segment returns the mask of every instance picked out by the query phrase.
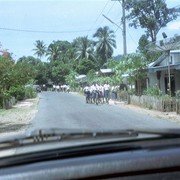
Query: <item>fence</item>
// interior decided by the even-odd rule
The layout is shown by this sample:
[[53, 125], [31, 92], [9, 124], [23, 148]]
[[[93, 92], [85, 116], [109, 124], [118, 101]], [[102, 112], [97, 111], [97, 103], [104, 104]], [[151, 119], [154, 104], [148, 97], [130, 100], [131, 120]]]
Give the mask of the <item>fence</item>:
[[132, 95], [131, 97], [130, 95], [130, 103], [136, 105], [142, 106], [150, 109], [158, 110], [163, 112], [167, 112], [176, 111], [179, 115], [180, 111], [179, 113], [180, 109], [179, 111], [180, 106], [180, 102], [179, 100], [172, 97], [173, 98], [157, 97], [149, 96], [145, 95], [139, 96]]
[[117, 100], [119, 101], [123, 101], [127, 103], [128, 105], [130, 102], [130, 96], [127, 91], [118, 91], [117, 94]]
[[160, 97], [157, 97], [145, 95], [140, 96], [132, 95], [128, 95], [127, 91], [119, 91], [118, 93], [117, 100], [126, 102], [128, 104], [132, 104], [148, 108], [148, 109], [152, 109], [164, 112], [177, 112], [177, 114], [180, 114], [180, 99], [179, 99], [172, 97], [168, 97], [164, 96]]
[[180, 99], [176, 99], [176, 113], [179, 114], [180, 114]]

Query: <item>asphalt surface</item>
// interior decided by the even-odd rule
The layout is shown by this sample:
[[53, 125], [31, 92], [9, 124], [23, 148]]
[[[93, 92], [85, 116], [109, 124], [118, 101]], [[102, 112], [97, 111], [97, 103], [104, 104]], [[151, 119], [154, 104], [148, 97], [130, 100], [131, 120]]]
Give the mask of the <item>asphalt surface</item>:
[[116, 105], [102, 104], [104, 105], [86, 104], [85, 102], [85, 98], [80, 95], [71, 93], [55, 92], [42, 92], [40, 95], [40, 99], [38, 112], [29, 127], [30, 132], [35, 129], [53, 128], [74, 129], [87, 129], [91, 130], [98, 129], [102, 130], [103, 129], [125, 129], [148, 128], [175, 128], [180, 127], [180, 125], [178, 124], [164, 119], [154, 118], [149, 115], [142, 114], [141, 112], [134, 111], [130, 109], [122, 108]]

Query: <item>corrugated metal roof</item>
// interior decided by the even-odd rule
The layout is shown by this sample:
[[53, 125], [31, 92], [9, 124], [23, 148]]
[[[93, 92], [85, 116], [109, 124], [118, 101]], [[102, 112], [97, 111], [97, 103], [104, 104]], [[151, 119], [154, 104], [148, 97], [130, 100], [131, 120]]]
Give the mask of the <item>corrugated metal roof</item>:
[[176, 53], [180, 53], [180, 50], [174, 50], [170, 51], [171, 54]]
[[[166, 66], [158, 66], [149, 68], [148, 71], [149, 72], [151, 73], [159, 71], [165, 70], [169, 69], [168, 68], [167, 64]], [[170, 65], [170, 69], [173, 69], [180, 70], [180, 64], [175, 64], [177, 65]]]
[[76, 76], [75, 79], [79, 80], [80, 79], [86, 78], [86, 75], [78, 75], [80, 76]]
[[111, 69], [100, 69], [100, 72], [103, 73], [112, 73], [114, 71]]
[[[152, 62], [149, 64], [148, 63], [148, 68], [154, 67], [159, 64], [168, 57], [168, 54], [167, 53], [163, 53], [156, 61]], [[178, 53], [179, 55], [180, 51], [180, 50], [172, 50], [171, 49], [170, 54], [177, 54]]]

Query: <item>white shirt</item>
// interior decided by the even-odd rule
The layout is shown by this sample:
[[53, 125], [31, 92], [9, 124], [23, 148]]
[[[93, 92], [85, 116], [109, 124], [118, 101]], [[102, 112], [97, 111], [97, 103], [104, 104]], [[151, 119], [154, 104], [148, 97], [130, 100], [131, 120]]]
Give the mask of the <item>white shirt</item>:
[[96, 90], [96, 88], [93, 84], [90, 89], [91, 89], [91, 92]]
[[96, 87], [96, 90], [100, 91], [100, 87], [97, 83], [95, 87]]
[[67, 85], [66, 89], [69, 90], [71, 88]]
[[110, 89], [110, 85], [108, 84], [104, 84], [104, 90], [109, 90]]
[[89, 91], [89, 87], [87, 85], [85, 88], [84, 86], [84, 91], [87, 91], [85, 92]]

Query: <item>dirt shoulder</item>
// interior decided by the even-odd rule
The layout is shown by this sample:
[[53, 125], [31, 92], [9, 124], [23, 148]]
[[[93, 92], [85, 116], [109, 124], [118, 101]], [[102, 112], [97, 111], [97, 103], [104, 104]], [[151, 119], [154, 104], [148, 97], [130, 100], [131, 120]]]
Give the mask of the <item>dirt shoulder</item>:
[[0, 109], [0, 133], [3, 134], [7, 134], [11, 133], [11, 134], [19, 132], [18, 133], [25, 131], [28, 126], [31, 122], [38, 110], [37, 111], [38, 107], [39, 97], [38, 97], [34, 99], [28, 99], [17, 103], [13, 108], [8, 110]]
[[142, 114], [150, 115], [150, 116], [162, 119], [166, 119], [173, 122], [180, 123], [180, 115], [176, 114], [176, 112], [162, 112], [154, 110], [149, 110], [149, 109], [134, 105], [130, 104], [124, 104], [126, 103], [116, 101], [110, 100], [110, 104], [112, 105], [116, 105], [122, 108], [130, 109], [139, 113], [144, 113]]

